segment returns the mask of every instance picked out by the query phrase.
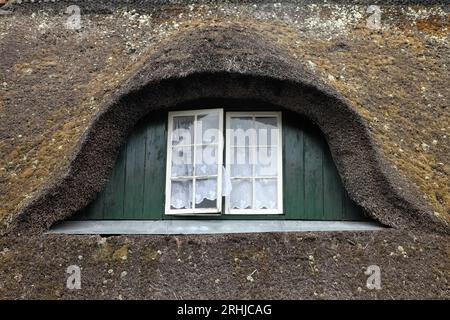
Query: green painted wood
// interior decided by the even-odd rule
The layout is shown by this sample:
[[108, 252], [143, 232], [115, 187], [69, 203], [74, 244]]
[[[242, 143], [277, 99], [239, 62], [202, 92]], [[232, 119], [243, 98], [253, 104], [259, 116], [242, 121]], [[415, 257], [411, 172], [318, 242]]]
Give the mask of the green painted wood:
[[116, 164], [111, 175], [111, 177], [106, 186], [104, 192], [103, 190], [105, 200], [104, 207], [104, 219], [112, 220], [117, 219], [122, 219], [125, 217], [124, 212], [125, 185], [126, 155], [126, 148], [120, 151], [116, 161]]
[[105, 219], [109, 220], [132, 219], [162, 219], [164, 210], [165, 172], [166, 150], [166, 133], [165, 122], [166, 114], [161, 114], [150, 119], [136, 128], [120, 151], [114, 168], [109, 179], [104, 188], [93, 202], [78, 214], [74, 219], [81, 220], [90, 220]]
[[166, 152], [167, 135], [165, 123], [167, 115], [165, 114], [161, 114], [151, 118], [148, 123], [146, 130], [145, 160], [144, 164], [145, 168], [145, 179], [143, 205], [143, 209], [146, 219], [152, 219], [156, 220], [163, 219], [164, 215], [165, 193]]
[[145, 165], [146, 128], [141, 126], [132, 133], [128, 141], [126, 155], [125, 184], [125, 188], [124, 211], [127, 218], [134, 219], [143, 219], [144, 217], [143, 207], [144, 189]]
[[[325, 220], [365, 220], [362, 210], [350, 199], [344, 188], [326, 141], [318, 128], [295, 115], [291, 114], [283, 118], [283, 153], [284, 201], [283, 205], [286, 219]], [[297, 137], [303, 133], [303, 144]], [[303, 151], [303, 157], [298, 155]]]
[[[207, 219], [264, 219], [333, 220], [365, 220], [361, 210], [348, 196], [344, 188], [326, 142], [319, 129], [300, 117], [291, 113], [283, 113], [283, 215], [240, 215], [226, 215], [208, 216]], [[136, 128], [119, 154], [116, 165], [104, 190], [98, 194], [97, 199], [81, 212], [77, 219], [186, 219], [186, 216], [164, 216], [165, 192], [166, 151], [167, 134], [166, 130], [167, 120], [167, 112], [153, 115]], [[189, 219], [206, 219], [202, 216]]]
[[89, 219], [95, 220], [99, 220], [103, 219], [104, 203], [104, 194], [105, 193], [102, 192], [98, 193], [97, 198], [88, 206], [86, 211], [85, 214]]
[[305, 197], [305, 209], [302, 216], [304, 219], [315, 220], [319, 220], [323, 218], [323, 198], [324, 194], [323, 183], [323, 150], [322, 152], [323, 145], [320, 137], [305, 130], [304, 143], [304, 159], [305, 167], [304, 165]]
[[324, 187], [323, 185], [324, 195], [323, 201], [324, 207], [323, 215], [322, 220], [340, 220], [343, 216], [343, 203], [344, 199], [343, 194], [343, 186], [340, 179], [337, 169], [333, 161], [332, 156], [328, 148], [323, 148], [323, 179]]
[[286, 116], [283, 120], [283, 183], [284, 187], [283, 194], [283, 209], [286, 219], [300, 219], [300, 214], [305, 211], [305, 201], [304, 166], [304, 132], [297, 127], [302, 124], [297, 117], [291, 118]]
[[343, 194], [343, 216], [342, 220], [346, 220], [350, 221], [355, 220], [368, 220], [364, 215], [361, 209], [356, 205], [354, 201], [350, 199], [346, 191], [344, 189]]

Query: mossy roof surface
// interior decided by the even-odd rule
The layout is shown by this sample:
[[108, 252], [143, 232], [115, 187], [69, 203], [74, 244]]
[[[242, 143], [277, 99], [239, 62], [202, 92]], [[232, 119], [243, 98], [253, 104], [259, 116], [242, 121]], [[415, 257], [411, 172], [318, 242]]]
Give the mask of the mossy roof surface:
[[151, 4], [145, 1], [136, 1], [136, 5], [102, 3], [95, 5], [88, 1], [77, 1], [81, 11], [81, 30], [69, 30], [65, 24], [70, 16], [65, 13], [67, 3], [62, 1], [54, 4], [14, 5], [12, 14], [0, 14], [0, 219], [4, 220], [18, 211], [40, 190], [66, 171], [77, 144], [104, 103], [128, 78], [139, 70], [155, 48], [184, 32], [213, 27], [242, 27], [260, 35], [303, 63], [308, 69], [341, 94], [366, 121], [374, 141], [388, 161], [416, 185], [438, 216], [448, 220], [450, 215], [450, 113], [449, 109], [450, 17], [448, 7], [441, 5], [381, 5], [381, 28], [370, 28], [367, 20], [374, 13], [367, 13], [368, 5], [339, 4], [269, 3], [249, 3]]

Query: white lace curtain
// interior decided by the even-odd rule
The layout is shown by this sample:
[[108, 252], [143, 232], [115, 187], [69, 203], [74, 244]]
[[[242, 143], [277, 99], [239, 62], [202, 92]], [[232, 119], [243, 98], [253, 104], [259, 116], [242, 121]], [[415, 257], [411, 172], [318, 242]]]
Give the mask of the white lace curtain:
[[[176, 209], [185, 209], [192, 208], [192, 196], [193, 190], [192, 185], [192, 181], [184, 182], [172, 181], [172, 189], [171, 206]], [[217, 179], [198, 179], [196, 182], [196, 188], [195, 201], [197, 206], [206, 200], [215, 201], [217, 198]], [[231, 181], [224, 167], [222, 169], [222, 196], [229, 197], [232, 188]]]
[[277, 207], [277, 186], [276, 179], [259, 179], [254, 181], [255, 195], [255, 202], [253, 206], [253, 191], [252, 180], [248, 179], [240, 179], [232, 181], [233, 187], [231, 193], [230, 201], [231, 209], [273, 209]]
[[[192, 204], [193, 198], [192, 196], [193, 192], [193, 185], [192, 181], [172, 181], [172, 191], [171, 206], [176, 209], [183, 209], [193, 208]], [[217, 198], [217, 179], [197, 179], [196, 183], [195, 202], [197, 206], [206, 200], [215, 201]]]
[[[218, 112], [206, 112], [192, 116], [178, 116], [173, 118], [172, 137], [172, 159], [171, 176], [173, 179], [171, 182], [171, 207], [175, 209], [209, 208], [216, 207], [217, 194], [218, 168], [218, 142], [217, 131], [219, 127], [220, 118]], [[214, 201], [213, 205], [210, 204], [204, 205], [205, 200]], [[196, 157], [194, 164], [194, 152]]]
[[[224, 177], [223, 181], [222, 196], [230, 196], [231, 209], [248, 209], [252, 208], [252, 180], [248, 179], [241, 179], [229, 180]], [[255, 209], [272, 209], [277, 207], [277, 183], [276, 179], [255, 179]], [[176, 209], [185, 209], [192, 208], [192, 201], [193, 185], [192, 181], [172, 181], [172, 188], [171, 206]], [[195, 201], [196, 205], [201, 204], [205, 199], [213, 201], [217, 199], [217, 179], [196, 180], [196, 188]]]
[[[198, 152], [200, 147], [191, 145], [187, 146], [187, 140], [174, 135], [172, 140], [174, 145], [172, 150], [173, 158], [178, 157], [178, 163], [172, 163], [171, 177], [186, 177], [182, 179], [173, 179], [171, 187], [171, 207], [175, 209], [190, 209], [194, 207], [193, 200], [196, 208], [201, 208], [206, 200], [217, 201], [217, 175], [222, 175], [222, 196], [229, 197], [230, 209], [274, 209], [278, 207], [277, 185], [278, 173], [277, 161], [279, 161], [277, 139], [272, 138], [267, 142], [259, 144], [255, 142], [245, 147], [230, 147], [232, 163], [228, 164], [231, 168], [229, 177], [224, 167], [221, 172], [217, 172], [217, 162], [212, 164], [197, 164], [195, 168], [196, 176], [203, 176], [195, 179], [195, 197], [193, 183], [193, 153]], [[262, 118], [254, 117], [236, 118], [239, 126], [270, 130], [276, 128], [276, 118], [266, 117]], [[174, 117], [174, 129], [182, 128], [193, 134], [197, 130], [193, 129], [196, 124], [193, 117]], [[215, 121], [218, 128], [218, 117], [208, 118], [207, 114], [203, 119], [209, 128], [213, 127]], [[193, 136], [191, 141], [205, 141]], [[211, 148], [217, 148], [208, 144], [202, 148]], [[175, 146], [180, 143], [185, 146]], [[233, 117], [231, 127], [233, 127]]]

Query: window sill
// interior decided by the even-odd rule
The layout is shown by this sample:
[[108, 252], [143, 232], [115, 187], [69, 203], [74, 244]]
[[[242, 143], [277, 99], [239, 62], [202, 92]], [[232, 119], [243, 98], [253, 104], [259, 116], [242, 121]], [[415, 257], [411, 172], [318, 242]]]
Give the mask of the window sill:
[[145, 220], [124, 220], [118, 221], [106, 220], [100, 221], [66, 221], [55, 226], [47, 233], [58, 234], [56, 233], [69, 234], [137, 234], [158, 235], [181, 234], [216, 234], [239, 233], [289, 232], [304, 232], [327, 231], [370, 231], [381, 230], [385, 228], [374, 222], [350, 221], [295, 221], [277, 220], [273, 221], [265, 220], [253, 220], [249, 221], [243, 220], [162, 220], [155, 221]]

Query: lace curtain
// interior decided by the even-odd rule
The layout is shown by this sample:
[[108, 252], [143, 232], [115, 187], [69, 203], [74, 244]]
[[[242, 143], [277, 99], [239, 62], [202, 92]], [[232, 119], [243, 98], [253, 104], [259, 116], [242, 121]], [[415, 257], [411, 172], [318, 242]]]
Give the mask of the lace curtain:
[[231, 209], [274, 209], [278, 207], [277, 199], [278, 159], [278, 130], [276, 117], [232, 117], [230, 127], [236, 130], [254, 130], [254, 134], [249, 140], [241, 139], [232, 139], [230, 148], [229, 148], [231, 163], [229, 163], [232, 182], [232, 188], [229, 201]]
[[[193, 207], [192, 204], [193, 196], [192, 198], [193, 190], [192, 181], [172, 181], [171, 200], [171, 207], [178, 209], [188, 209]], [[217, 179], [198, 179], [196, 182], [196, 188], [195, 201], [197, 206], [206, 200], [215, 201], [217, 198]], [[222, 196], [229, 196], [231, 191], [231, 181], [226, 172], [225, 167], [222, 170], [223, 177], [222, 182]]]
[[[197, 116], [177, 116], [173, 118], [172, 145], [172, 156], [171, 177], [174, 178], [171, 183], [171, 207], [175, 209], [212, 208], [216, 208], [217, 193], [218, 145], [218, 131], [220, 118], [219, 113], [217, 111], [197, 114]], [[194, 186], [194, 172], [195, 174], [195, 189]], [[212, 204], [205, 200], [214, 201]], [[196, 161], [194, 165], [194, 152]]]
[[277, 208], [277, 179], [255, 179], [254, 188], [255, 186], [255, 206], [252, 208], [252, 202], [253, 190], [252, 180], [248, 179], [234, 179], [232, 182], [232, 188], [230, 200], [231, 209], [272, 209]]
[[[269, 139], [260, 139], [259, 132], [257, 141], [249, 142], [246, 146], [230, 147], [230, 177], [224, 167], [220, 173], [217, 172], [217, 147], [211, 144], [218, 138], [209, 139], [190, 136], [197, 132], [203, 132], [205, 128], [218, 128], [218, 117], [214, 115], [202, 115], [196, 122], [192, 116], [174, 117], [174, 129], [182, 129], [186, 132], [182, 135], [173, 134], [172, 159], [172, 168], [171, 172], [172, 178], [181, 177], [185, 178], [172, 181], [171, 192], [171, 207], [175, 209], [189, 209], [194, 208], [193, 200], [196, 208], [216, 207], [210, 203], [205, 205], [205, 200], [217, 201], [217, 174], [222, 174], [222, 196], [229, 197], [230, 209], [274, 209], [278, 207], [277, 199], [278, 159], [277, 130], [275, 135], [270, 133], [272, 129], [277, 129], [277, 122], [275, 117], [239, 117], [231, 119], [231, 129], [243, 128], [264, 129], [269, 132]], [[194, 151], [198, 162], [200, 152], [210, 155], [208, 159], [214, 159], [213, 163], [200, 163], [195, 166], [196, 177], [195, 184], [195, 196], [192, 176], [194, 171], [193, 160]], [[186, 145], [194, 141], [201, 142], [203, 146]], [[200, 123], [200, 129], [192, 129]]]
[[[223, 181], [222, 196], [230, 196], [231, 209], [248, 209], [252, 208], [252, 181], [249, 179], [241, 179], [229, 180], [224, 177]], [[276, 179], [255, 179], [255, 209], [272, 209], [277, 207], [277, 186]], [[192, 208], [192, 200], [193, 186], [192, 181], [172, 181], [172, 188], [171, 206], [176, 209], [187, 209]], [[205, 199], [213, 201], [217, 200], [217, 183], [216, 179], [196, 180], [196, 188], [195, 201], [196, 205], [201, 204]]]

